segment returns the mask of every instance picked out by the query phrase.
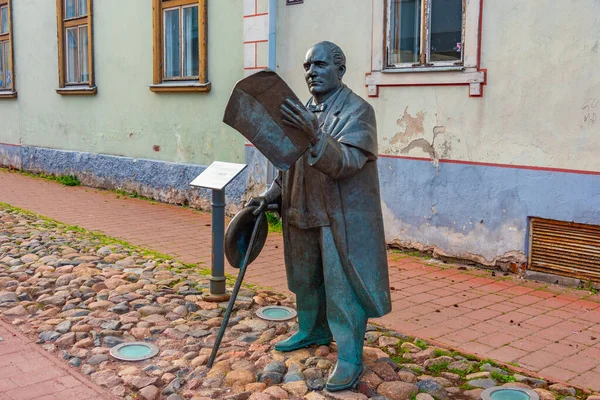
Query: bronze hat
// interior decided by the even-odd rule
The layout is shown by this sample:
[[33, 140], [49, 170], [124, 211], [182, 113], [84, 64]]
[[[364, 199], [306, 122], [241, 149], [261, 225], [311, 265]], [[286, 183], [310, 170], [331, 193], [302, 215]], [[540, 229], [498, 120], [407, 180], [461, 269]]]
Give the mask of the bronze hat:
[[265, 213], [262, 213], [257, 216], [253, 214], [255, 207], [246, 207], [236, 214], [229, 224], [225, 233], [224, 242], [224, 249], [226, 257], [231, 266], [240, 269], [249, 246], [253, 230], [258, 218], [262, 219], [248, 260], [248, 265], [257, 258], [265, 244], [268, 233], [268, 225]]

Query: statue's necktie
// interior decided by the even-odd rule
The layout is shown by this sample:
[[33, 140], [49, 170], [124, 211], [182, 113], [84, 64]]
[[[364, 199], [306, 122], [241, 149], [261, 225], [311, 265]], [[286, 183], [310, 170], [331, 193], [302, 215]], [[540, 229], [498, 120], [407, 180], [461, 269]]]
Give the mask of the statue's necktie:
[[322, 112], [325, 110], [326, 106], [325, 102], [320, 104], [310, 104], [308, 105], [308, 109], [313, 112]]

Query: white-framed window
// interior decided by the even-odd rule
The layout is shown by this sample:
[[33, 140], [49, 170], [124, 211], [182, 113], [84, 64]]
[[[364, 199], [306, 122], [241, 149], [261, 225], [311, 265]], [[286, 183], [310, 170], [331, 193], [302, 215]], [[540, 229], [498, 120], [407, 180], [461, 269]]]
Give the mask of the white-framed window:
[[371, 72], [367, 75], [366, 82], [370, 97], [377, 97], [381, 86], [434, 85], [469, 85], [469, 96], [482, 96], [481, 84], [485, 84], [485, 71], [480, 69], [479, 58], [481, 12], [482, 0], [373, 0], [373, 47]]
[[66, 70], [67, 68], [66, 81], [66, 85], [77, 84], [89, 84], [88, 53], [88, 26], [84, 24], [74, 27], [66, 28]]
[[65, 28], [65, 44], [67, 51], [65, 52], [66, 60], [66, 84], [89, 84], [88, 53], [88, 33], [87, 16], [87, 0], [65, 0], [65, 16], [64, 21], [67, 22], [73, 21], [78, 24]]
[[164, 73], [163, 80], [196, 80], [199, 76], [199, 62], [200, 58], [199, 53], [198, 18], [198, 3], [195, 4], [163, 9], [163, 21], [164, 31], [163, 35]]
[[464, 41], [463, 34], [463, 25], [465, 14], [463, 6], [463, 0], [391, 0], [387, 2], [386, 34], [386, 67], [397, 68], [442, 67], [463, 66], [462, 51]]
[[10, 63], [10, 45], [9, 41], [0, 41], [0, 90], [6, 90], [10, 89], [12, 81], [12, 73]]

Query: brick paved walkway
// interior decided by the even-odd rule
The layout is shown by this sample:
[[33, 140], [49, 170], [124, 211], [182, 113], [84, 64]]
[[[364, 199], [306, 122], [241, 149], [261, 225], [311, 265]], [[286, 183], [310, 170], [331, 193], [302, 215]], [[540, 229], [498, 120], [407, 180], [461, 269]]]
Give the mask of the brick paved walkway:
[[[485, 270], [463, 270], [453, 266], [432, 263], [424, 259], [390, 253], [390, 276], [394, 312], [376, 321], [403, 333], [423, 338], [470, 353], [520, 366], [541, 376], [568, 382], [581, 388], [600, 391], [600, 297], [585, 291], [575, 290], [518, 280], [513, 277], [495, 276]], [[50, 182], [0, 170], [0, 201], [38, 213], [65, 223], [104, 233], [156, 251], [172, 255], [185, 262], [202, 262], [210, 267], [210, 214], [174, 206], [118, 196], [114, 193], [83, 187], [66, 187]], [[271, 234], [262, 254], [248, 269], [246, 281], [282, 291], [286, 289], [281, 235]], [[227, 267], [227, 272], [235, 274], [237, 270]]]
[[92, 400], [113, 398], [103, 394], [102, 389], [94, 385], [73, 369], [69, 369], [66, 365], [61, 365], [59, 360], [54, 356], [46, 354], [44, 350], [19, 332], [15, 328], [0, 320], [0, 368], [0, 400], [83, 400], [88, 399]]

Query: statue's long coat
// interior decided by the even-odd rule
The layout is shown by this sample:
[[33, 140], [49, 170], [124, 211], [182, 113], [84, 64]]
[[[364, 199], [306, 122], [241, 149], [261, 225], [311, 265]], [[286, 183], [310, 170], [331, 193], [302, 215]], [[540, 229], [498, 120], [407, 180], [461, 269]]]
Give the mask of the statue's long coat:
[[[326, 140], [327, 144], [321, 144], [319, 154], [315, 156], [306, 154], [310, 165], [322, 173], [319, 185], [322, 191], [325, 205], [335, 243], [346, 274], [356, 294], [368, 317], [376, 317], [384, 315], [391, 311], [387, 257], [380, 197], [377, 162], [377, 136], [375, 115], [372, 107], [345, 86], [337, 97], [320, 118], [321, 128], [326, 135], [320, 140]], [[267, 194], [269, 201], [281, 201], [283, 225], [284, 245], [288, 283], [290, 290], [295, 293], [294, 274], [290, 271], [291, 265], [289, 248], [303, 245], [294, 241], [294, 237], [290, 237], [285, 209], [290, 205], [291, 188], [290, 169], [277, 177], [276, 181]], [[342, 146], [349, 146], [362, 150], [368, 157], [368, 161], [359, 169], [350, 166]]]

